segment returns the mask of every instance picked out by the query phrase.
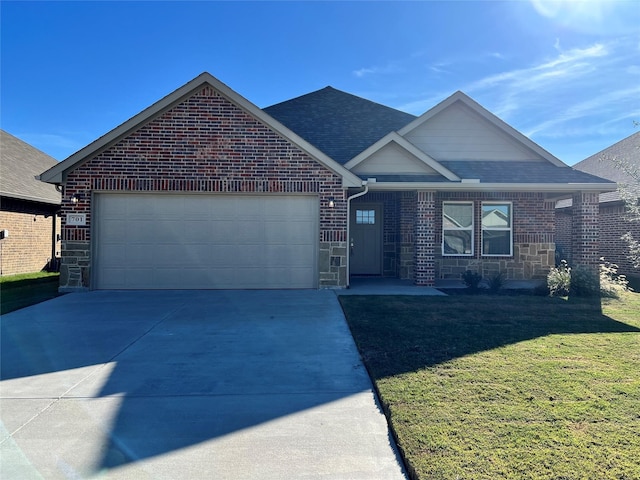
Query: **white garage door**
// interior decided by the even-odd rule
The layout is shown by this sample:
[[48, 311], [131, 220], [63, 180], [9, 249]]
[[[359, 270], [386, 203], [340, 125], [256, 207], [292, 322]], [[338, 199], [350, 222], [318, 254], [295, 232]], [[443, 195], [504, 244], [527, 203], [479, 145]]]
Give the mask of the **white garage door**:
[[95, 246], [97, 255], [94, 280], [98, 289], [211, 289], [312, 288], [317, 287], [318, 201], [316, 196], [137, 194], [95, 194]]

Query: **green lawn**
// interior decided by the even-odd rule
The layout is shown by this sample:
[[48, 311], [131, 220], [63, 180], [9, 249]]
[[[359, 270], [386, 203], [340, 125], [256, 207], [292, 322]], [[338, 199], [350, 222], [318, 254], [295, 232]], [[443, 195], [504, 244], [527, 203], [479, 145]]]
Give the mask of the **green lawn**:
[[0, 277], [0, 314], [3, 314], [59, 296], [58, 295], [59, 277], [59, 273], [38, 272], [38, 273], [16, 275]]
[[588, 301], [529, 296], [378, 297], [340, 296], [349, 325], [378, 392], [402, 453], [414, 479], [640, 479], [640, 294], [628, 293], [618, 300]]

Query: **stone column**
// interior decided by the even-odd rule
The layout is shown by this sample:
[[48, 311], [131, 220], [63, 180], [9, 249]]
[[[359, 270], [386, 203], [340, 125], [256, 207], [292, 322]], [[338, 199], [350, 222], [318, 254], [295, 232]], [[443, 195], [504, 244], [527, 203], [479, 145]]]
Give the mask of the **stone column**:
[[435, 192], [431, 191], [418, 191], [416, 198], [415, 231], [415, 284], [421, 286], [433, 286], [435, 279], [435, 263], [434, 259], [435, 239]]

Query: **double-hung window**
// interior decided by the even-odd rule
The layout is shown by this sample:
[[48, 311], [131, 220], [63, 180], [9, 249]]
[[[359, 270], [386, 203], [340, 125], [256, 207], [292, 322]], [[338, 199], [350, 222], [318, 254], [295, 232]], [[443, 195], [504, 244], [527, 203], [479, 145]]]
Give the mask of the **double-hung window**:
[[469, 256], [473, 255], [473, 202], [443, 202], [443, 234], [442, 251], [443, 255], [460, 255]]
[[512, 256], [513, 252], [512, 203], [508, 202], [496, 203], [498, 202], [482, 202], [482, 255], [487, 256]]

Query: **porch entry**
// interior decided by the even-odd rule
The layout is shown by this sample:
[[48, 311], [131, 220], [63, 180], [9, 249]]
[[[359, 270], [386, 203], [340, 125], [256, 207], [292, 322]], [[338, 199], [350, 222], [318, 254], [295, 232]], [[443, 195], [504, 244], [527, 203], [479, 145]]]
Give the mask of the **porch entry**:
[[357, 203], [352, 205], [350, 223], [350, 271], [351, 275], [382, 275], [382, 260], [383, 208], [381, 203]]

